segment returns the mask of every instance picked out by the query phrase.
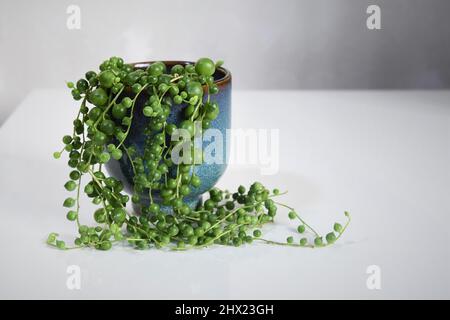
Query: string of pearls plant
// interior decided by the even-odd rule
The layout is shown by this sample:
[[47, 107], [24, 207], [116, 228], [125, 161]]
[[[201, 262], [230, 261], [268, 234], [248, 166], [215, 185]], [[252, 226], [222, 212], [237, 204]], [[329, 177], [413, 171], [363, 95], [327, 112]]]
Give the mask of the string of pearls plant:
[[[159, 248], [167, 247], [174, 250], [183, 250], [214, 245], [226, 245], [239, 246], [257, 241], [280, 245], [311, 248], [331, 245], [341, 237], [350, 222], [350, 216], [346, 211], [347, 222], [343, 225], [335, 223], [332, 230], [323, 237], [304, 221], [294, 209], [275, 200], [283, 194], [277, 189], [270, 190], [258, 182], [254, 182], [248, 189], [241, 185], [234, 193], [216, 188], [209, 190], [209, 198], [197, 208], [193, 209], [182, 200], [191, 193], [191, 188], [200, 186], [202, 182], [192, 169], [197, 164], [177, 164], [176, 175], [171, 175], [171, 170], [175, 165], [170, 156], [170, 152], [178, 142], [171, 141], [167, 138], [178, 129], [176, 125], [166, 122], [173, 105], [184, 105], [184, 118], [179, 127], [195, 135], [194, 121], [201, 121], [203, 129], [207, 129], [220, 112], [219, 105], [211, 99], [220, 90], [214, 82], [213, 73], [223, 62], [214, 63], [211, 59], [201, 58], [194, 64], [176, 65], [168, 69], [164, 63], [156, 62], [149, 65], [147, 69], [137, 69], [117, 57], [113, 57], [101, 63], [99, 72], [88, 71], [83, 78], [74, 83], [67, 83], [75, 100], [80, 102], [80, 107], [73, 123], [73, 132], [62, 139], [64, 146], [62, 150], [54, 153], [54, 158], [60, 158], [64, 151], [68, 154], [68, 165], [71, 169], [65, 189], [73, 195], [64, 199], [63, 206], [68, 210], [66, 218], [76, 224], [79, 233], [70, 247], [55, 233], [49, 233], [47, 244], [64, 250], [87, 247], [103, 250], [110, 250], [114, 243], [127, 242], [136, 249]], [[136, 100], [144, 90], [150, 95], [142, 114], [149, 119], [144, 153], [140, 155], [134, 146], [126, 146], [125, 141], [133, 123]], [[298, 222], [298, 237], [289, 236], [284, 243], [263, 238], [261, 229], [265, 224], [273, 223], [279, 208], [286, 209], [290, 219]], [[133, 171], [134, 192], [132, 196], [125, 194], [123, 182], [113, 177], [104, 175], [102, 166], [112, 159], [118, 160], [127, 156]], [[80, 215], [80, 198], [83, 192], [98, 207], [93, 214], [96, 225], [90, 226], [83, 224]], [[171, 207], [172, 214], [163, 213], [159, 204], [152, 200], [156, 191], [162, 198], [162, 205]], [[131, 214], [126, 206], [130, 201], [139, 207], [140, 217]], [[148, 205], [143, 205], [141, 199], [143, 193], [149, 194], [150, 201]], [[125, 90], [133, 92], [131, 97], [123, 95]], [[87, 179], [83, 186], [83, 178]]]

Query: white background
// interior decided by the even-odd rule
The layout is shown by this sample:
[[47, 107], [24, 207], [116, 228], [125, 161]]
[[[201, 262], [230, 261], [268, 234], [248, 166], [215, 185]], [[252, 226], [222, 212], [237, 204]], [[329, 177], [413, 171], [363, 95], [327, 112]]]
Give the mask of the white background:
[[[66, 81], [76, 81], [85, 71], [96, 67], [105, 59], [113, 55], [123, 56], [128, 62], [161, 59], [173, 59], [194, 60], [203, 55], [225, 60], [227, 67], [233, 72], [235, 89], [378, 89], [413, 88], [450, 88], [450, 21], [448, 17], [450, 2], [446, 0], [229, 0], [168, 0], [164, 1], [146, 0], [115, 1], [105, 0], [41, 0], [37, 1], [15, 0], [1, 0], [0, 5], [0, 124], [31, 89], [45, 87], [62, 88]], [[371, 31], [366, 28], [366, 9], [371, 3], [381, 7], [381, 30]], [[65, 10], [71, 3], [81, 8], [81, 30], [69, 30], [66, 26], [68, 15]]]
[[[449, 92], [349, 92], [307, 91], [233, 92], [233, 128], [280, 128], [280, 171], [275, 175], [262, 177], [257, 167], [230, 166], [218, 185], [234, 190], [240, 183], [248, 185], [255, 180], [290, 192], [281, 200], [297, 209], [303, 217], [322, 233], [328, 232], [335, 221], [344, 222], [343, 210], [349, 210], [353, 218], [348, 230], [335, 246], [322, 249], [289, 248], [256, 244], [239, 247], [215, 247], [185, 252], [171, 252], [155, 250], [139, 251], [119, 246], [108, 252], [89, 250], [61, 251], [47, 247], [44, 242], [49, 231], [59, 232], [69, 242], [76, 233], [76, 226], [65, 219], [66, 211], [61, 204], [68, 194], [63, 187], [69, 171], [65, 159], [55, 160], [50, 155], [61, 146], [60, 137], [68, 132], [67, 127], [76, 112], [76, 108], [67, 90], [39, 90], [31, 93], [0, 130], [0, 298], [55, 298], [240, 299], [308, 299], [312, 298], [341, 299], [413, 299], [450, 298], [450, 253], [448, 248], [450, 216], [450, 125]], [[296, 224], [289, 223], [286, 210], [279, 210], [276, 224], [264, 229], [267, 238], [284, 241], [288, 235], [295, 235]], [[68, 290], [66, 270], [71, 264], [81, 267], [81, 290]], [[381, 290], [369, 290], [366, 285], [369, 265], [378, 265], [381, 269]], [[81, 219], [88, 222], [94, 210], [83, 201]], [[273, 105], [282, 104], [283, 110], [274, 110]]]
[[[302, 89], [389, 89], [450, 88], [449, 2], [445, 0], [338, 0], [288, 0], [168, 1], [6, 0], [0, 2], [0, 125], [0, 187], [0, 298], [183, 298], [187, 299], [234, 298], [339, 298], [375, 299], [384, 298], [450, 298], [449, 216], [450, 212], [450, 92], [396, 91], [286, 91]], [[123, 56], [128, 61], [171, 59], [194, 60], [201, 56], [223, 59], [233, 75], [233, 128], [280, 128], [280, 170], [276, 176], [260, 176], [258, 167], [230, 166], [219, 185], [232, 189], [255, 180], [290, 191], [283, 200], [298, 209], [306, 219], [325, 234], [336, 220], [343, 221], [342, 211], [349, 210], [354, 218], [349, 230], [335, 246], [321, 250], [302, 250], [258, 244], [236, 248], [217, 247], [180, 253], [152, 250], [142, 252], [118, 246], [111, 253], [88, 250], [61, 252], [47, 247], [44, 242], [49, 231], [57, 231], [69, 242], [76, 229], [65, 218], [62, 202], [67, 195], [62, 186], [68, 177], [65, 160], [56, 161], [51, 158], [75, 113], [75, 107], [64, 81], [73, 81], [111, 55]], [[283, 241], [294, 227], [280, 211], [279, 223], [267, 229], [267, 237]], [[366, 10], [369, 3], [381, 6], [381, 30], [369, 31], [366, 27]], [[66, 268], [77, 264], [81, 269], [81, 290], [68, 291]], [[67, 30], [67, 6], [77, 4], [81, 10], [81, 30]], [[381, 269], [381, 290], [368, 290], [366, 268], [377, 264]], [[92, 207], [84, 202], [84, 217], [90, 217]]]

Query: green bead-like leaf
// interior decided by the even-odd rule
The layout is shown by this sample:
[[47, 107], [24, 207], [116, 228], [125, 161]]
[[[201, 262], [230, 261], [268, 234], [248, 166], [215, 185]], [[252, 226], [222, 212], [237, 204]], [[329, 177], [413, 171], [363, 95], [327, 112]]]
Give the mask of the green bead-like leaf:
[[336, 241], [336, 237], [334, 233], [332, 232], [331, 232], [327, 234], [326, 237], [327, 243], [330, 244], [334, 243]]
[[339, 232], [337, 233], [341, 233], [343, 228], [342, 229], [342, 225], [338, 223], [335, 223], [333, 227], [334, 231]]
[[49, 244], [54, 244], [58, 235], [57, 233], [51, 233], [48, 235], [47, 242]]

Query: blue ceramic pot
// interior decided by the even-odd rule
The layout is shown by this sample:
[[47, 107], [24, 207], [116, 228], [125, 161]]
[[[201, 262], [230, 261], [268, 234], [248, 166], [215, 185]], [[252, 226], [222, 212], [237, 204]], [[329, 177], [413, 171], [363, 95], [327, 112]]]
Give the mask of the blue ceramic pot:
[[[209, 190], [214, 186], [225, 171], [227, 166], [229, 149], [226, 142], [227, 132], [231, 125], [231, 92], [232, 88], [231, 79], [231, 72], [221, 67], [216, 70], [214, 75], [215, 81], [219, 88], [219, 93], [215, 95], [211, 95], [211, 101], [215, 101], [218, 103], [220, 110], [218, 117], [212, 121], [210, 128], [220, 130], [223, 138], [224, 154], [224, 159], [223, 163], [204, 163], [195, 166], [195, 173], [201, 180], [201, 185], [197, 188], [192, 188], [189, 196], [183, 199], [192, 209], [201, 203], [202, 198], [202, 194]], [[136, 101], [132, 125], [129, 133], [124, 143], [125, 147], [135, 146], [139, 156], [143, 154], [145, 142], [144, 130], [148, 123], [149, 119], [143, 115], [143, 107], [150, 96], [144, 91], [140, 95]], [[133, 193], [133, 172], [131, 164], [128, 157], [124, 156], [118, 161], [111, 159], [105, 166], [110, 175], [121, 180], [124, 183], [125, 189], [128, 193]], [[178, 125], [184, 119], [183, 112], [186, 106], [185, 104], [172, 106], [170, 115], [166, 122]], [[161, 205], [161, 209], [166, 212], [171, 212], [170, 207], [162, 206], [162, 201], [158, 193], [152, 193], [153, 200]], [[185, 65], [193, 62], [177, 61], [164, 61], [168, 69], [177, 64]], [[149, 204], [149, 198], [147, 192], [141, 195], [141, 204], [145, 206]], [[135, 68], [141, 68], [145, 69], [151, 62], [134, 63]], [[172, 170], [168, 173], [175, 178], [176, 171]], [[202, 146], [204, 149], [210, 142], [203, 141]]]

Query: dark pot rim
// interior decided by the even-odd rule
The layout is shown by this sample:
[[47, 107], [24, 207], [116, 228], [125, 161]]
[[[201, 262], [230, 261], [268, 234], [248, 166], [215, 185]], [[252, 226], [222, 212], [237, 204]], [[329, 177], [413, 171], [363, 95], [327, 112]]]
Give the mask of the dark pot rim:
[[[220, 68], [217, 68], [215, 73], [213, 76], [216, 77], [214, 78], [219, 77], [213, 82], [220, 87], [224, 85], [229, 84], [231, 81], [231, 72], [225, 68], [221, 67], [219, 67]], [[188, 64], [194, 64], [196, 63], [190, 61], [176, 60], [170, 60], [164, 61], [164, 60], [160, 62], [162, 62], [167, 66], [171, 67], [177, 64], [179, 64], [184, 66]], [[141, 62], [137, 62], [129, 63], [131, 65], [136, 68], [144, 68], [148, 67], [151, 63], [158, 62], [156, 61], [145, 61]], [[217, 77], [216, 73], [220, 72], [218, 76]]]

